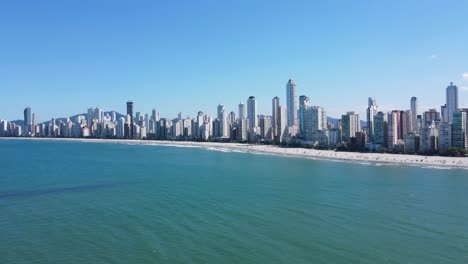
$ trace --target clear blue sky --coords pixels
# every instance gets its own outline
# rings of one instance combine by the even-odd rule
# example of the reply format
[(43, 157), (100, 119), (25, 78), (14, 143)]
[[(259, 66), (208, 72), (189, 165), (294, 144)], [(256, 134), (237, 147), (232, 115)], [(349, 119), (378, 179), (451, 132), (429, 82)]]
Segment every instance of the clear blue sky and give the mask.
[(384, 110), (408, 109), (410, 96), (418, 96), (422, 110), (441, 106), (445, 100), (445, 88), (451, 80), (460, 87), (460, 106), (468, 107), (468, 76), (464, 81), (462, 73), (468, 73), (468, 1), (242, 1), (105, 1), (101, 0), (77, 1), (19, 1), (3, 1), (0, 5), (0, 119), (21, 119), (24, 107), (29, 106), (38, 113), (40, 121), (54, 117), (62, 117), (83, 112), (90, 106), (125, 112), (125, 102), (130, 99), (134, 100), (136, 111), (150, 112), (152, 108), (160, 109), (162, 117), (175, 117), (178, 112), (192, 116), (199, 110), (215, 114), (217, 104), (222, 103), (229, 110), (237, 110), (237, 103), (251, 95), (258, 97), (260, 113), (271, 114), (271, 98), (277, 95), (285, 102), (285, 86), (290, 74), (298, 85), (298, 93), (310, 96), (312, 104), (326, 107), (331, 117), (352, 110), (364, 113), (368, 96), (375, 97)]

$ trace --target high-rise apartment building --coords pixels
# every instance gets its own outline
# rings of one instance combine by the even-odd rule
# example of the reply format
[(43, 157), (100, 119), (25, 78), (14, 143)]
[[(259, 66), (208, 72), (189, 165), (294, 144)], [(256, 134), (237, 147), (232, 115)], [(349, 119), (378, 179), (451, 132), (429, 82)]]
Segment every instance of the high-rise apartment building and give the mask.
[(304, 137), (305, 135), (305, 113), (308, 108), (310, 105), (310, 99), (308, 96), (302, 95), (300, 96), (299, 97), (299, 108), (298, 115), (299, 129), (301, 137)]
[(378, 111), (378, 107), (374, 98), (370, 97), (368, 99), (367, 118), (367, 133), (368, 141), (370, 142), (374, 142), (374, 117), (377, 113)]
[(387, 114), (386, 114), (382, 112), (378, 112), (374, 117), (374, 141), (373, 143), (379, 148), (387, 148)]
[(31, 113), (31, 109), (30, 107), (26, 107), (24, 110), (24, 127), (23, 132), (25, 136), (29, 136), (32, 132), (32, 122)]
[(133, 112), (133, 103), (132, 101), (128, 101), (127, 104), (127, 115), (129, 118), (129, 125), (128, 134), (127, 138), (133, 139), (135, 136), (134, 126), (134, 122), (133, 117), (134, 119)]
[(250, 96), (247, 101), (247, 118), (249, 121), (249, 130), (254, 129), (257, 127), (258, 127), (257, 112), (257, 104), (256, 100), (254, 96)]
[(389, 150), (393, 150), (396, 144), (397, 146), (399, 139), (401, 139), (400, 128), (401, 130), (400, 121), (400, 111), (395, 110), (390, 112), (389, 112), (387, 116), (387, 147)]
[(463, 110), (461, 111), (456, 112), (453, 114), (452, 133), (452, 146), (455, 148), (463, 149), (467, 149), (468, 147), (468, 110), (464, 111)]
[(450, 84), (446, 89), (446, 105), (448, 118), (448, 122), (452, 124), (453, 118), (453, 113), (457, 112), (458, 108), (458, 87), (450, 83)]
[(238, 119), (240, 120), (245, 119), (247, 115), (246, 112), (246, 107), (244, 103), (242, 102), (240, 102), (238, 106)]
[(288, 127), (290, 127), (297, 126), (298, 122), (298, 107), (297, 88), (295, 82), (291, 79), (288, 80), (286, 87), (286, 99), (287, 115)]
[(351, 138), (355, 138), (356, 133), (361, 131), (360, 124), (359, 114), (357, 114), (354, 112), (347, 112), (347, 114), (346, 115), (342, 115), (341, 121), (342, 133), (342, 141), (347, 142), (349, 142)]
[(416, 97), (412, 97), (410, 103), (410, 108), (412, 115), (412, 131), (415, 132), (419, 132), (419, 128), (417, 120), (418, 112), (419, 114), (418, 109), (419, 105), (418, 104), (418, 98)]

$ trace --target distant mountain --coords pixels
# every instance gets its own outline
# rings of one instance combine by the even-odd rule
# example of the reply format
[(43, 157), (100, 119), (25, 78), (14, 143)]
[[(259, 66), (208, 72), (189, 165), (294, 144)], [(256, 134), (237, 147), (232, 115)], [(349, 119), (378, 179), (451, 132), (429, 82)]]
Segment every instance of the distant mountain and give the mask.
[[(337, 127), (337, 124), (339, 119), (328, 116), (327, 117), (327, 122), (329, 122), (335, 127)], [(78, 118), (79, 115), (84, 116), (86, 119), (88, 115), (87, 113), (80, 113), (82, 114), (78, 114), (71, 116), (70, 115), (70, 120), (74, 122), (77, 122)], [(106, 111), (104, 114), (105, 115), (109, 114), (110, 116), (114, 112), (116, 113), (116, 118), (118, 119), (122, 117), (126, 118), (126, 115), (124, 115), (118, 112), (114, 111)], [(17, 124), (15, 125), (23, 126), (24, 121), (22, 120), (14, 120), (10, 122)], [(56, 121), (58, 125), (61, 121), (65, 122), (68, 118), (56, 118)], [(362, 120), (361, 121), (361, 128), (365, 127), (367, 126), (367, 122)], [(42, 122), (47, 124), (50, 123), (50, 119), (49, 121)]]
[[(72, 122), (77, 122), (78, 118), (78, 116), (83, 116), (87, 119), (88, 115), (87, 113), (80, 113), (82, 114), (77, 114), (69, 117)], [(113, 112), (117, 113), (116, 114), (116, 118), (118, 119), (122, 117), (126, 117), (127, 116), (119, 113), (120, 112), (112, 111), (108, 111), (104, 112), (104, 116), (105, 115), (109, 114), (111, 117)], [(24, 121), (22, 120), (12, 120), (14, 121), (10, 121), (10, 122), (20, 126), (22, 126), (24, 125)], [(59, 121), (66, 122), (67, 118), (62, 118), (56, 118), (56, 124), (58, 124), (61, 122)], [(46, 123), (44, 124), (48, 124), (50, 123), (50, 119), (49, 121), (45, 121), (38, 124)]]

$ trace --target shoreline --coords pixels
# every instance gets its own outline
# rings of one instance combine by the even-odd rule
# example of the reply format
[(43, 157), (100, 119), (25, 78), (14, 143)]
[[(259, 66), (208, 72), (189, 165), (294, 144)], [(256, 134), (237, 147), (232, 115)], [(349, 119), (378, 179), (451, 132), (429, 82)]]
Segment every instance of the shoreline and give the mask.
[(0, 137), (0, 140), (31, 140), (54, 141), (83, 142), (106, 143), (115, 143), (126, 144), (163, 146), (184, 147), (209, 148), (217, 148), (213, 150), (233, 150), (241, 152), (267, 154), (288, 157), (297, 157), (313, 159), (325, 160), (346, 161), (350, 162), (399, 165), (416, 165), (431, 166), (449, 168), (459, 168), (468, 169), (468, 158), (464, 157), (423, 156), (418, 155), (398, 154), (376, 153), (338, 152), (331, 150), (320, 150), (301, 148), (284, 148), (273, 145), (260, 145), (233, 143), (209, 142), (175, 141), (161, 141), (139, 140), (117, 139), (102, 139), (62, 138), (36, 138), (14, 137)]

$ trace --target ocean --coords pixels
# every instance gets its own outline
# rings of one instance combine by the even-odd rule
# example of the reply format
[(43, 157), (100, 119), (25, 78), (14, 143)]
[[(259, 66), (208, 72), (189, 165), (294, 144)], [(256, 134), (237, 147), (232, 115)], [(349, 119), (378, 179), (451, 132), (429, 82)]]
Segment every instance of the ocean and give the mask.
[(326, 161), (211, 149), (105, 143), (25, 140), (0, 140), (0, 263), (362, 263), (468, 263), (468, 170)]

